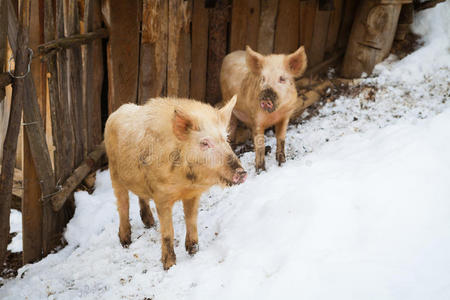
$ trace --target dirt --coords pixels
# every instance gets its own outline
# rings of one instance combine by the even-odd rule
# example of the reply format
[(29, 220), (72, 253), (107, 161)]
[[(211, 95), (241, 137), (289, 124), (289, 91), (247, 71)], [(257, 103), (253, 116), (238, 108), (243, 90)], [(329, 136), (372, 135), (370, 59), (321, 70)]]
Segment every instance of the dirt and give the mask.
[[(8, 250), (6, 256), (6, 260), (2, 267), (0, 269), (0, 276), (4, 279), (12, 278), (16, 277), (18, 273), (18, 269), (22, 267), (22, 252), (12, 253), (12, 252)], [(8, 245), (10, 243), (12, 239), (17, 233), (13, 233), (9, 235)], [(0, 286), (1, 288), (2, 284), (0, 281)]]

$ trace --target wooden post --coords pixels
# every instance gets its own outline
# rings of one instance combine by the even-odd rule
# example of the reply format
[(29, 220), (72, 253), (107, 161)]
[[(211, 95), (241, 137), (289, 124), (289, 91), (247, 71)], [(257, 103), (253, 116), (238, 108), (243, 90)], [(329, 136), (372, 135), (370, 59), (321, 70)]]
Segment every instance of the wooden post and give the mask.
[(188, 97), (189, 95), (189, 80), (191, 56), (190, 29), (191, 12), (190, 1), (178, 0), (169, 0), (169, 30), (168, 41), (167, 88), (167, 96)]
[(261, 2), (261, 10), (260, 23), (258, 35), (258, 44), (257, 51), (262, 54), (269, 54), (273, 53), (274, 48), (275, 32), (276, 19), (278, 8), (278, 0), (265, 0)]
[(138, 77), (139, 71), (138, 65), (139, 59), (139, 53), (140, 9), (139, 0), (104, 0), (103, 7), (104, 20), (109, 32), (109, 40), (107, 48), (108, 72), (108, 82), (109, 96), (108, 107), (109, 113), (113, 112), (123, 104), (131, 102), (136, 104), (137, 100)]
[(327, 35), (330, 17), (331, 11), (327, 10), (321, 10), (319, 5), (317, 8), (315, 15), (314, 30), (313, 37), (311, 43), (311, 48), (308, 54), (308, 66), (312, 67), (318, 64), (323, 61), (324, 57), (327, 39)]
[(344, 3), (344, 0), (335, 0), (335, 8), (331, 13), (328, 30), (326, 44), (325, 48), (325, 52), (331, 53), (336, 49), (336, 45), (340, 26), (342, 17), (342, 11)]
[(300, 21), (301, 19), (300, 26), (300, 45), (304, 45), (307, 55), (309, 56), (311, 49), (311, 45), (313, 37), (314, 29), (315, 16), (318, 4), (316, 0), (309, 0), (300, 2)]
[(208, 11), (205, 7), (205, 0), (193, 0), (192, 27), (192, 48), (191, 52), (192, 56), (191, 77), (190, 84), (190, 96), (191, 98), (203, 101), (205, 100), (206, 86), (207, 57), (208, 49)]
[[(101, 96), (104, 73), (102, 46), (102, 41), (98, 39), (88, 43), (85, 50), (84, 63), (84, 87), (85, 85), (83, 102), (86, 108), (87, 124), (87, 152), (90, 153), (95, 145), (99, 144), (102, 140), (101, 102)], [(85, 5), (85, 31), (92, 32), (101, 28), (101, 4), (99, 0), (86, 0)]]
[(379, 1), (371, 0), (360, 3), (355, 18), (341, 72), (341, 75), (345, 78), (353, 78), (360, 77), (362, 73), (370, 74), (374, 66), (385, 58), (391, 49), (395, 34), (402, 3), (408, 3), (413, 0), (383, 0)]
[(206, 101), (213, 105), (221, 101), (220, 78), (220, 72), (222, 61), (226, 54), (227, 48), (227, 26), (230, 14), (230, 0), (218, 0), (215, 7), (209, 10), (209, 37), (207, 74), (206, 93)]
[(274, 46), (274, 53), (282, 53), (286, 54), (294, 52), (299, 46), (299, 40), (300, 3), (299, 1), (285, 0), (279, 0), (278, 14), (276, 26)]
[(232, 3), (231, 26), (230, 47), (230, 51), (240, 50), (244, 50), (246, 45), (248, 45), (254, 49), (257, 49), (258, 39), (258, 34), (260, 15), (260, 0), (234, 0)]
[(139, 83), (139, 96), (138, 103), (143, 104), (148, 98), (164, 96), (166, 92), (167, 75), (168, 23), (168, 1), (152, 0), (143, 0), (142, 17), (142, 32), (140, 50)]
[[(30, 58), (30, 53), (28, 49), (28, 31), (30, 12), (29, 2), (26, 0), (22, 0), (20, 4), (20, 21), (18, 26), (17, 35), (10, 36), (10, 40), (15, 37), (16, 41), (10, 43), (17, 45), (17, 49), (14, 49), (16, 63), (14, 75), (19, 77), (24, 75), (28, 76), (23, 78), (16, 78), (13, 84), (13, 90), (8, 128), (3, 146), (2, 166), (0, 180), (0, 264), (3, 264), (7, 248), (10, 227), (9, 222), (14, 172), (15, 158), (23, 104), (23, 98), (26, 97), (25, 88), (25, 78), (29, 77), (28, 70), (28, 64), (31, 63)], [(8, 22), (13, 16), (9, 13), (12, 11), (8, 10)]]
[(342, 49), (346, 47), (348, 42), (348, 40), (352, 26), (355, 16), (356, 7), (359, 2), (360, 1), (354, 0), (346, 0), (344, 2), (342, 14), (342, 18), (338, 35), (337, 46), (338, 49)]
[[(6, 0), (0, 0), (0, 76), (0, 103), (5, 97), (5, 86), (12, 82), (10, 77), (8, 73), (2, 73), (6, 71), (5, 68), (7, 49), (7, 28), (8, 24), (7, 9), (7, 4)], [(5, 79), (4, 81), (1, 79)], [(5, 80), (8, 79), (8, 81)]]

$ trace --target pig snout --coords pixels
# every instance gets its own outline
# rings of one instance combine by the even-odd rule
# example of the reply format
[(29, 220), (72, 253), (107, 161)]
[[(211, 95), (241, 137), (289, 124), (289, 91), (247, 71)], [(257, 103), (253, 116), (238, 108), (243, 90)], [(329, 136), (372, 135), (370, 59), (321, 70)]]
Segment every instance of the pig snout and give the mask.
[(271, 88), (266, 88), (261, 91), (259, 95), (260, 107), (264, 110), (269, 112), (273, 112), (276, 108), (276, 101), (278, 97), (275, 91)]
[(247, 177), (247, 173), (244, 169), (240, 168), (239, 168), (235, 170), (235, 174), (233, 176), (232, 180), (234, 184), (239, 184), (244, 183)]

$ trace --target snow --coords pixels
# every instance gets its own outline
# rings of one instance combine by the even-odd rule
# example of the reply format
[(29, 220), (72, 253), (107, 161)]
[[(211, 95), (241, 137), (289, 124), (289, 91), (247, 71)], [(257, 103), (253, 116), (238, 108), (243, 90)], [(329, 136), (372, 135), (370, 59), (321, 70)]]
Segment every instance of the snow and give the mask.
[(7, 250), (9, 250), (12, 252), (20, 252), (23, 250), (22, 243), (22, 216), (20, 211), (13, 209), (11, 210), (10, 219), (10, 233), (17, 233), (13, 238), (11, 242), (8, 246)]
[[(372, 85), (354, 97), (344, 96), (324, 106), (318, 115), (299, 126), (290, 126), (286, 141), (288, 162), (282, 167), (277, 167), (274, 152), (266, 156), (268, 171), (256, 177), (253, 164), (254, 153), (245, 153), (240, 159), (250, 175), (245, 184), (223, 190), (215, 187), (202, 197), (199, 215), (199, 229), (200, 251), (192, 258), (184, 250), (185, 228), (181, 203), (174, 207), (175, 249), (177, 264), (168, 271), (163, 271), (160, 259), (160, 229), (145, 229), (140, 219), (137, 198), (131, 194), (130, 211), (132, 230), (132, 243), (128, 249), (122, 249), (117, 235), (118, 216), (108, 171), (97, 173), (96, 188), (92, 196), (85, 192), (75, 193), (76, 211), (66, 230), (67, 247), (39, 262), (22, 267), (17, 278), (4, 281), (0, 291), (0, 299), (212, 299), (450, 299), (450, 100), (450, 5), (448, 1), (418, 15), (412, 29), (423, 36), (424, 46), (400, 61), (392, 56), (377, 66), (375, 74), (365, 79), (363, 84)], [(275, 137), (269, 133), (266, 143), (275, 149)], [(373, 91), (375, 100), (367, 100)], [(153, 215), (157, 216), (152, 202)]]

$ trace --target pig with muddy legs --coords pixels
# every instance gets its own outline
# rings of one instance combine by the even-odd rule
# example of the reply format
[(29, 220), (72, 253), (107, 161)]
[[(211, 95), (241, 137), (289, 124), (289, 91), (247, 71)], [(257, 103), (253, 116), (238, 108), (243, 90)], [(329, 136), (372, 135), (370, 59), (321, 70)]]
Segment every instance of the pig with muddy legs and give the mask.
[(200, 195), (214, 185), (219, 184), (225, 186), (239, 184), (245, 181), (247, 175), (227, 141), (227, 130), (232, 112), (237, 97), (233, 97), (222, 109), (218, 110), (207, 104), (187, 99), (161, 98), (151, 99), (144, 105), (125, 104), (110, 116), (106, 124), (105, 133), (105, 144), (109, 162), (110, 174), (117, 203), (120, 221), (119, 238), (122, 245), (126, 248), (131, 242), (131, 229), (129, 219), (129, 204), (128, 191), (131, 191), (139, 197), (141, 219), (146, 227), (153, 227), (155, 223), (148, 201), (152, 198), (155, 203), (159, 220), (162, 240), (162, 261), (164, 269), (169, 269), (176, 261), (173, 242), (174, 232), (172, 221), (172, 208), (175, 201), (182, 200), (184, 209), (186, 228), (185, 248), (188, 253), (194, 255), (198, 250), (197, 216)]
[(288, 55), (261, 55), (247, 46), (246, 51), (236, 51), (229, 54), (225, 57), (221, 69), (220, 80), (223, 99), (228, 99), (233, 95), (237, 94), (237, 100), (230, 123), (230, 139), (233, 143), (235, 138), (236, 128), (239, 120), (252, 130), (255, 152), (255, 166), (257, 171), (265, 170), (265, 157), (264, 130), (274, 125), (277, 142), (276, 158), (280, 166), (285, 161), (285, 152), (284, 148), (286, 132), (290, 117), (298, 106), (298, 100), (295, 82), (295, 78), (299, 77), (305, 72), (307, 65), (307, 58), (303, 46), (293, 53)]

